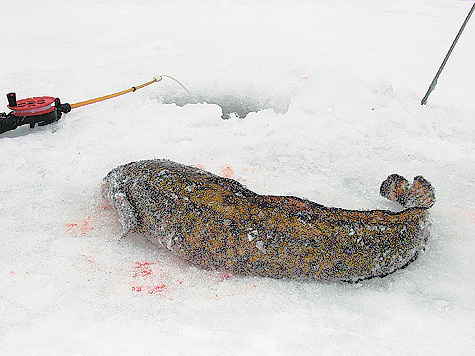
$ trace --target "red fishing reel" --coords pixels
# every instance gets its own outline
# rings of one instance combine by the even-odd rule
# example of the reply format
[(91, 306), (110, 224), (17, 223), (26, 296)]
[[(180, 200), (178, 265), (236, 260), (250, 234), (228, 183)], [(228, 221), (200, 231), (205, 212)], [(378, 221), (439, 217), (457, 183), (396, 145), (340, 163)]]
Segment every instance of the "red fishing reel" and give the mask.
[(46, 114), (51, 112), (55, 109), (52, 105), (56, 98), (46, 96), (44, 97), (36, 97), (24, 99), (16, 101), (16, 93), (8, 93), (7, 96), (9, 104), (7, 107), (12, 110), (15, 116), (19, 117), (32, 116)]
[(17, 102), (15, 92), (7, 94), (8, 103), (7, 107), (12, 110), (9, 114), (0, 113), (0, 134), (10, 130), (13, 130), (22, 125), (29, 124), (32, 129), (36, 125), (41, 126), (49, 124), (60, 119), (62, 114), (71, 111), (71, 106), (68, 104), (61, 104), (60, 99), (46, 96), (44, 97), (36, 97), (19, 100)]

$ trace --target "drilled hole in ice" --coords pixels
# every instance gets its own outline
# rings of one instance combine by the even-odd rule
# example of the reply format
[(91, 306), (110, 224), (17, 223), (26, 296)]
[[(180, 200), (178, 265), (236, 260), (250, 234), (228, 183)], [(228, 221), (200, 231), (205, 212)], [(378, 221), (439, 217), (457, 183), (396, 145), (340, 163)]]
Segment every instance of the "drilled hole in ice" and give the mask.
[(276, 95), (265, 93), (208, 93), (204, 92), (196, 93), (192, 93), (193, 97), (184, 92), (165, 92), (159, 95), (158, 100), (164, 104), (175, 104), (179, 106), (184, 106), (188, 104), (205, 103), (218, 105), (222, 111), (221, 119), (229, 119), (233, 116), (243, 119), (251, 112), (258, 112), (262, 110), (271, 109), (278, 114), (285, 114), (288, 110), (290, 102), (290, 97), (285, 95)]

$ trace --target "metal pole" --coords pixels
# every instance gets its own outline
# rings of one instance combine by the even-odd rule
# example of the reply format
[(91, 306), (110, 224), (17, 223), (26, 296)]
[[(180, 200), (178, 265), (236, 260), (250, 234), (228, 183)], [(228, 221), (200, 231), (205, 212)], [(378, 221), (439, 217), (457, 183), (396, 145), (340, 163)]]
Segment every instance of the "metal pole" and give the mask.
[(463, 31), (471, 16), (474, 11), (475, 7), (475, 2), (474, 2), (469, 13), (466, 18), (464, 22), (452, 44), (444, 60), (439, 68), (428, 89), (424, 97), (421, 102), (421, 105), (426, 105), (428, 97), (429, 97), (430, 93), (434, 90), (437, 83), (437, 81), (449, 58), (457, 42)]

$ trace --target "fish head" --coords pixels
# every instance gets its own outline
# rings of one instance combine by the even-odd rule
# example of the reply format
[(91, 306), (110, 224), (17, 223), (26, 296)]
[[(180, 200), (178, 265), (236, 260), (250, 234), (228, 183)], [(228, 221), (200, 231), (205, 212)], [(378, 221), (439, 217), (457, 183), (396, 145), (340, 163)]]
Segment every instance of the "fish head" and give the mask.
[(134, 231), (137, 226), (137, 219), (133, 201), (130, 197), (129, 190), (130, 183), (132, 180), (129, 171), (123, 166), (119, 166), (108, 173), (104, 179), (103, 179), (101, 187), (103, 196), (116, 211), (119, 215), (119, 221), (121, 224), (123, 229), (121, 237), (125, 236), (130, 232)]

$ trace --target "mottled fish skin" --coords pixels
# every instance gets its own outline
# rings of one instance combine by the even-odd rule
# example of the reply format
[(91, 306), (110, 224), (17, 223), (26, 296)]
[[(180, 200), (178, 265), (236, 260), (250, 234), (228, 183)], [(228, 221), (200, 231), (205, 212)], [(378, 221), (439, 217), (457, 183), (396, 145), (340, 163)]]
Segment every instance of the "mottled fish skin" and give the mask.
[[(103, 180), (103, 194), (119, 214), (124, 234), (133, 231), (143, 234), (155, 244), (164, 246), (189, 262), (211, 269), (225, 270), (236, 274), (266, 276), (276, 278), (297, 278), (353, 282), (378, 276), (382, 277), (404, 267), (416, 258), (425, 245), (428, 235), (428, 209), (434, 202), (433, 190), (429, 183), (432, 199), (427, 206), (411, 206), (397, 213), (385, 210), (360, 211), (326, 207), (307, 200), (289, 196), (271, 196), (254, 193), (234, 180), (217, 176), (203, 170), (167, 160), (149, 160), (126, 164), (113, 169)], [(391, 195), (389, 189), (404, 178), (393, 174), (382, 185), (381, 194)], [(409, 185), (404, 183), (403, 193), (408, 194)], [(397, 196), (387, 197), (398, 202)], [(405, 197), (405, 201), (418, 202)]]

